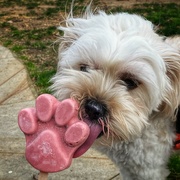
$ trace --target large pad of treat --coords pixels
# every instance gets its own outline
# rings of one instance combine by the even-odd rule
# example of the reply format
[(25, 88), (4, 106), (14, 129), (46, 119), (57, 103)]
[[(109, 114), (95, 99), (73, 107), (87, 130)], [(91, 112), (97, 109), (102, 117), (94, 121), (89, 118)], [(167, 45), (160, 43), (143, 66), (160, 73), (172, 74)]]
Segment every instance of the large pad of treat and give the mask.
[[(77, 151), (76, 157), (81, 155), (90, 147), (93, 142), (92, 138), (89, 137), (90, 133), (90, 128), (87, 123), (83, 121), (78, 119), (78, 105), (76, 101), (71, 99), (67, 99), (61, 102), (60, 102), (52, 96), (48, 94), (43, 94), (36, 99), (36, 103), (35, 108), (29, 108), (23, 109), (19, 112), (18, 117), (18, 123), (20, 128), (25, 135), (26, 141), (26, 151), (25, 153), (27, 161), (35, 168), (43, 172), (57, 172), (65, 169), (70, 166), (75, 152)], [(82, 145), (86, 142), (87, 145)]]

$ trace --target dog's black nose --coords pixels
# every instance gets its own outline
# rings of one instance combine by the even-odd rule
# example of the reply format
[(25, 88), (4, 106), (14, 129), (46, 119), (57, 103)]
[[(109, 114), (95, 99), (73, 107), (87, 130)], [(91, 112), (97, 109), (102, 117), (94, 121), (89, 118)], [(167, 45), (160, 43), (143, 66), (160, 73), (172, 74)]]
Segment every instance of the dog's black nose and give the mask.
[(94, 99), (90, 99), (86, 100), (86, 101), (84, 106), (86, 114), (89, 116), (90, 120), (99, 120), (97, 119), (101, 118), (105, 117), (107, 110), (106, 106), (102, 103), (101, 103)]

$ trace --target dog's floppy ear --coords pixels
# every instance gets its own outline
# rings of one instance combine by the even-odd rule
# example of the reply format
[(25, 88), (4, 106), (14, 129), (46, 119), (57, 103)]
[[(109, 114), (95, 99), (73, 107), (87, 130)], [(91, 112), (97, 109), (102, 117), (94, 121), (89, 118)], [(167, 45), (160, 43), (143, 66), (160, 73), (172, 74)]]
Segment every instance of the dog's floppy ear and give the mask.
[(58, 29), (63, 32), (63, 36), (60, 37), (59, 42), (60, 42), (59, 51), (61, 53), (68, 49), (71, 45), (73, 45), (74, 42), (84, 34), (84, 30), (86, 28), (82, 25), (86, 24), (84, 22), (87, 20), (82, 18), (78, 18), (80, 19), (72, 18), (68, 18), (66, 21), (66, 25), (64, 26), (59, 26)]
[(91, 7), (91, 2), (86, 8), (84, 13), (83, 13), (82, 17), (78, 18), (73, 16), (73, 7), (72, 5), (71, 10), (65, 21), (65, 25), (59, 26), (58, 29), (63, 32), (63, 36), (60, 39), (60, 44), (59, 51), (61, 52), (63, 51), (72, 45), (78, 38), (84, 34), (88, 25), (87, 24), (87, 20), (91, 18), (93, 15), (93, 13)]
[(72, 26), (71, 28), (68, 24), (66, 27), (59, 27), (58, 29), (62, 31), (63, 32), (63, 36), (61, 36), (60, 41), (59, 52), (62, 52), (71, 46), (72, 43), (73, 45), (73, 42), (79, 38), (78, 34), (73, 31), (72, 28)]
[(168, 39), (164, 42), (169, 44), (169, 48), (165, 49), (161, 54), (161, 55), (165, 62), (167, 70), (167, 73), (166, 73), (169, 79), (170, 85), (171, 88), (167, 88), (165, 97), (166, 96), (162, 105), (160, 108), (160, 113), (164, 112), (164, 115), (170, 117), (172, 117), (180, 104), (180, 37), (175, 37), (173, 38)]

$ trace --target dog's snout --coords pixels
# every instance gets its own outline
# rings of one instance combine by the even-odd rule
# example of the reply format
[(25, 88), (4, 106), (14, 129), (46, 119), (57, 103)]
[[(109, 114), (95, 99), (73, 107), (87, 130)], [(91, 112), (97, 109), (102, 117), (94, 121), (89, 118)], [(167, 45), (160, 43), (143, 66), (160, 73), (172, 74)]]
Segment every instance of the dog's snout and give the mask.
[(107, 110), (106, 111), (106, 106), (102, 103), (101, 103), (94, 99), (88, 99), (85, 103), (84, 107), (85, 109), (86, 114), (89, 116), (90, 120), (99, 120), (97, 119), (101, 118), (105, 117)]

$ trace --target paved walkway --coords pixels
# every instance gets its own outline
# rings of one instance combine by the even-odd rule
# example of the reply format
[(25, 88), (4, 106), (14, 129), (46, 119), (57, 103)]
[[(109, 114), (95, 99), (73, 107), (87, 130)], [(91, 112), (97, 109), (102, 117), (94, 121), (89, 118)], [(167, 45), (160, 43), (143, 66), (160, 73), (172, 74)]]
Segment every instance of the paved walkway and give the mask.
[[(6, 47), (0, 46), (0, 180), (32, 180), (35, 175), (39, 172), (29, 165), (24, 156), (25, 148), (25, 139), (23, 133), (19, 129), (17, 122), (17, 115), (20, 109), (28, 107), (34, 106), (34, 102), (36, 94), (30, 79), (25, 68), (22, 64)], [(81, 157), (73, 160), (73, 162), (70, 168), (62, 172), (49, 174), (49, 180), (115, 180), (120, 179), (117, 168), (113, 164), (106, 156), (104, 156), (92, 149), (91, 149)]]

